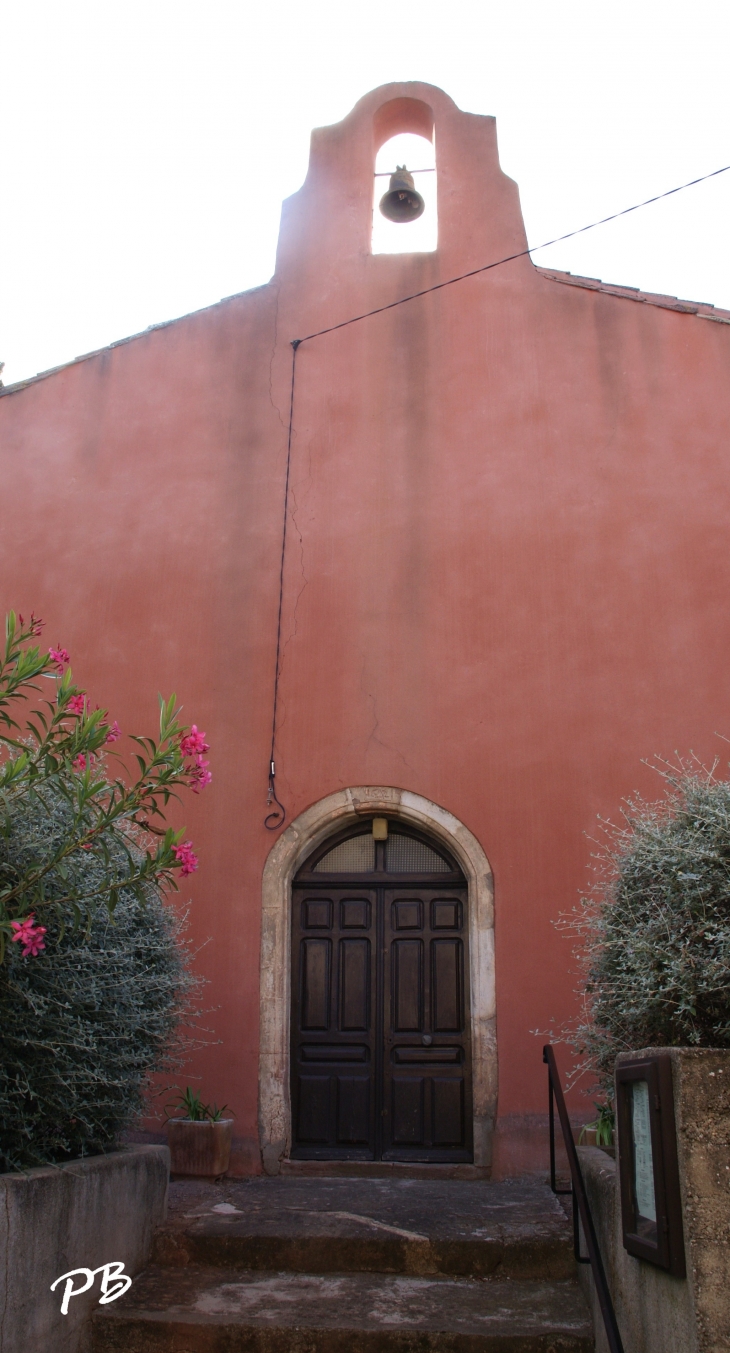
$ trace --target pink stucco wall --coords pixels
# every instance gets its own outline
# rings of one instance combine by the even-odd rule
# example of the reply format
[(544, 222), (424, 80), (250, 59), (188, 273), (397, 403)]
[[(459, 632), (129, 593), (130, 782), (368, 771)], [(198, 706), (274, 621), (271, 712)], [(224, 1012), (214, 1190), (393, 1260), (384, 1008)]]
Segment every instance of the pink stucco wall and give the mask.
[[(303, 345), (298, 352), (276, 782), (291, 819), (309, 804), (347, 785), (380, 784), (409, 788), (448, 809), (480, 839), (495, 876), (500, 1170), (537, 1162), (529, 1129), (546, 1101), (537, 1029), (559, 1021), (573, 1009), (569, 946), (551, 924), (585, 883), (596, 814), (617, 815), (623, 794), (659, 790), (640, 758), (692, 749), (708, 759), (725, 749), (713, 734), (730, 731), (730, 446), (730, 316), (674, 308), (665, 300), (566, 282), (522, 259)], [(277, 270), (270, 283), (5, 393), (0, 402), (0, 551), (3, 605), (40, 612), (72, 654), (75, 675), (128, 731), (154, 728), (157, 691), (175, 690), (212, 744), (213, 785), (184, 815), (202, 861), (190, 887), (194, 936), (212, 939), (200, 954), (218, 1042), (198, 1061), (205, 1093), (235, 1108), (242, 1159), (256, 1136), (260, 887), (272, 836), (264, 828), (293, 339), (526, 247), (517, 189), (499, 170), (494, 119), (461, 113), (441, 90), (416, 84), (385, 87), (366, 96), (343, 123), (314, 132), (308, 180), (284, 206)], [(373, 158), (378, 145), (396, 131), (429, 131), (433, 119), (438, 167), (439, 247), (433, 255), (370, 255)]]

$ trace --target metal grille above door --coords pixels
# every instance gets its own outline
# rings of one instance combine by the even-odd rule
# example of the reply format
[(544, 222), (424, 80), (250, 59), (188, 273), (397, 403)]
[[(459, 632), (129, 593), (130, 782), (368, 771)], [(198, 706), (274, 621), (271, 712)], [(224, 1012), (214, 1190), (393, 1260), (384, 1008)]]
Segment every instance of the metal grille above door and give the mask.
[[(292, 925), (292, 1053), (293, 1157), (303, 1159), (375, 1159), (456, 1162), (472, 1160), (471, 1058), (470, 1054), (467, 889), (459, 868), (418, 837), (390, 832), (387, 841), (374, 841), (370, 831), (338, 842), (302, 869), (294, 883)], [(359, 879), (353, 864), (365, 860)]]
[(428, 845), (420, 840), (395, 833), (388, 836), (385, 849), (386, 871), (392, 873), (447, 873), (453, 871), (453, 866)]
[[(429, 845), (419, 839), (392, 832), (385, 843), (385, 862), (387, 872), (402, 873), (448, 873), (453, 871), (454, 866), (441, 856)], [(315, 873), (372, 872), (375, 868), (375, 844), (372, 835), (368, 833), (348, 838), (341, 842), (323, 856), (314, 867)]]
[(313, 869), (317, 873), (371, 873), (375, 868), (375, 843), (371, 833), (360, 835), (347, 839), (336, 846), (320, 859)]

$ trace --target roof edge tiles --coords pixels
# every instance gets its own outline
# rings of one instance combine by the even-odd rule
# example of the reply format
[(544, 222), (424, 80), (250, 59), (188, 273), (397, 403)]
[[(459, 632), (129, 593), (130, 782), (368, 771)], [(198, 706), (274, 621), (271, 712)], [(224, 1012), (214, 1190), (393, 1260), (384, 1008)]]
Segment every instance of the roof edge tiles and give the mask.
[[(637, 288), (606, 283), (601, 280), (543, 268), (534, 265), (537, 273), (548, 281), (603, 293), (614, 297), (690, 315), (724, 324), (730, 324), (730, 310), (720, 309), (708, 303), (695, 302), (657, 293), (644, 293)], [(64, 370), (178, 323), (263, 288), (271, 283), (265, 283), (260, 286), (222, 299), (198, 310), (149, 326), (144, 330), (128, 336), (7, 386), (0, 385), (0, 397), (19, 392), (25, 388)]]
[(536, 271), (547, 280), (562, 284), (600, 292), (632, 301), (694, 315), (699, 318), (713, 320), (720, 323), (730, 324), (730, 311), (715, 307), (708, 303), (696, 302), (658, 293), (646, 293), (637, 288), (601, 282), (601, 280), (543, 268), (536, 266)]
[(268, 282), (242, 292), (236, 293), (193, 311), (150, 325), (146, 329), (114, 341), (102, 347), (77, 356), (65, 362), (6, 386), (0, 380), (0, 397), (18, 392), (31, 385), (69, 368), (87, 361), (117, 348), (146, 337), (157, 331), (165, 329), (245, 296), (264, 289), (271, 282)]

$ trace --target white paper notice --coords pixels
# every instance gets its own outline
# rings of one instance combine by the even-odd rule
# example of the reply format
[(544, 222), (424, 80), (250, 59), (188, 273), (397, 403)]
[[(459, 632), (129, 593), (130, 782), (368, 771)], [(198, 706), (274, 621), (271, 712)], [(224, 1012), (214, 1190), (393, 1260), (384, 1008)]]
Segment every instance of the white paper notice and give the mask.
[(656, 1208), (654, 1188), (653, 1156), (652, 1152), (649, 1105), (649, 1089), (647, 1081), (635, 1081), (633, 1085), (632, 1108), (632, 1127), (634, 1150), (635, 1194), (638, 1213), (646, 1219), (656, 1222)]

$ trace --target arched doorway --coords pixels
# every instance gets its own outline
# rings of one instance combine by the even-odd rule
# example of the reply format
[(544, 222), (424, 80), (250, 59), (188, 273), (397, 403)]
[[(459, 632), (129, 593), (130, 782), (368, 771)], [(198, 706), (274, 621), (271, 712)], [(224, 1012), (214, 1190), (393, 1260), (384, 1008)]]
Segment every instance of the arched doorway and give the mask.
[(292, 890), (291, 955), (291, 1051), (292, 1157), (296, 1159), (384, 1160), (453, 1163), (473, 1161), (467, 882), (455, 858), (414, 829), (393, 818), (374, 816), (335, 834), (312, 852), (295, 877)]
[(493, 874), (483, 847), (468, 827), (442, 806), (414, 792), (391, 786), (360, 785), (341, 789), (314, 802), (292, 820), (271, 847), (262, 875), (260, 972), (259, 1067), (259, 1134), (263, 1168), (267, 1174), (276, 1175), (291, 1151), (293, 1136), (290, 1086), (292, 885), (301, 866), (336, 832), (381, 815), (421, 833), (440, 851), (455, 859), (468, 884), (469, 994), (472, 1061), (472, 1126), (474, 1165), (486, 1170), (490, 1167), (498, 1087), (495, 995)]

